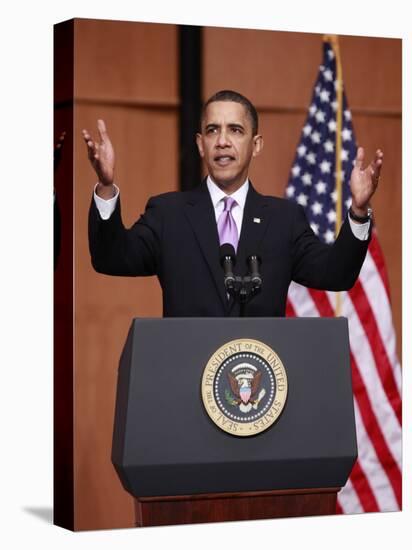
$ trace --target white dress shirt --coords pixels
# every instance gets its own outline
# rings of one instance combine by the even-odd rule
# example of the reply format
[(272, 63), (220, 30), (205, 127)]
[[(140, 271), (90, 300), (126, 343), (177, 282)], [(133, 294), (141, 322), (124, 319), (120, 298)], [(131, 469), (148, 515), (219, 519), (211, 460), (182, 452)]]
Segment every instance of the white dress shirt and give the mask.
[[(231, 212), (237, 227), (239, 238), (241, 230), (246, 199), (249, 188), (249, 182), (247, 178), (246, 180), (238, 190), (230, 195), (237, 203), (232, 206)], [(228, 196), (214, 183), (212, 179), (208, 175), (206, 182), (215, 212), (216, 224), (224, 208), (224, 198)]]
[[(246, 199), (249, 188), (249, 180), (247, 179), (243, 185), (235, 192), (230, 196), (238, 203), (232, 207), (232, 214), (238, 230), (238, 235), (240, 236)], [(96, 206), (100, 214), (101, 218), (105, 220), (109, 219), (116, 206), (117, 201), (119, 194), (119, 188), (114, 184), (116, 192), (114, 197), (107, 200), (103, 199), (96, 194), (97, 182), (94, 189), (94, 198)], [(208, 175), (206, 182), (214, 208), (216, 220), (216, 223), (224, 207), (223, 199), (226, 195), (212, 180)], [(370, 226), (370, 221), (363, 224), (356, 223), (348, 216), (351, 229), (355, 237), (362, 241), (367, 240)]]

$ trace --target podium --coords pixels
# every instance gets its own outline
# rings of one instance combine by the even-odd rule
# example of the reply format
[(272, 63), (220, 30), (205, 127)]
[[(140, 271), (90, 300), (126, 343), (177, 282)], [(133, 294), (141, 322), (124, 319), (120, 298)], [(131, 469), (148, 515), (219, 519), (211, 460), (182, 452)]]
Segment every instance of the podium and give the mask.
[[(337, 492), (345, 485), (357, 456), (347, 320), (343, 318), (166, 318), (162, 319), (133, 319), (120, 360), (113, 436), (112, 461), (123, 486), (134, 498), (136, 526), (146, 526), (331, 514), (335, 513)], [(207, 386), (211, 371), (216, 372), (216, 379)], [(216, 412), (214, 420), (209, 409)], [(279, 396), (282, 389), (284, 402)]]

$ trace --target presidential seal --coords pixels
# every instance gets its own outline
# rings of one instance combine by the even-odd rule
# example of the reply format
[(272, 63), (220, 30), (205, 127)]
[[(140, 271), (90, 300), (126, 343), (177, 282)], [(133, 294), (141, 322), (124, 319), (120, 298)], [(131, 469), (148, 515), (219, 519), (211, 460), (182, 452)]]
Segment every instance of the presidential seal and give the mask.
[(228, 433), (238, 436), (250, 436), (258, 434), (266, 430), (277, 420), (285, 405), (288, 389), (286, 372), (282, 362), (276, 352), (264, 343), (256, 340), (248, 339), (237, 339), (229, 342), (220, 347), (210, 358), (204, 370), (202, 379), (201, 390), (203, 402), (208, 415), (218, 427)]

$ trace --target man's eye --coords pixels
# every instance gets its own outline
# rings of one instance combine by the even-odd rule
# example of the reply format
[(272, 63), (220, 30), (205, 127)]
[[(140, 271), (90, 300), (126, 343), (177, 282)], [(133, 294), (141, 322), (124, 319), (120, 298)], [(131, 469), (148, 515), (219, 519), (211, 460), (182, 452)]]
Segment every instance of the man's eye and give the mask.
[(214, 133), (216, 132), (216, 128), (210, 127), (212, 128), (209, 128), (205, 131), (208, 133)]
[(241, 128), (234, 127), (233, 129), (232, 127), (232, 131), (235, 133), (242, 133), (242, 132)]

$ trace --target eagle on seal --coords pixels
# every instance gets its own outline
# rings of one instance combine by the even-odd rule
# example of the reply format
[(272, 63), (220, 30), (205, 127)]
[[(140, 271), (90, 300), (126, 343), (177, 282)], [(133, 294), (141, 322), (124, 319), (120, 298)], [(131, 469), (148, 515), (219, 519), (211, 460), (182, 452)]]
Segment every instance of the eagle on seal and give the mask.
[(240, 408), (243, 412), (247, 412), (254, 405), (256, 401), (259, 401), (258, 397), (262, 375), (261, 371), (257, 371), (255, 375), (243, 376), (241, 375), (237, 377), (233, 376), (229, 371), (228, 377), (231, 390), (236, 399), (235, 404), (240, 406)]

